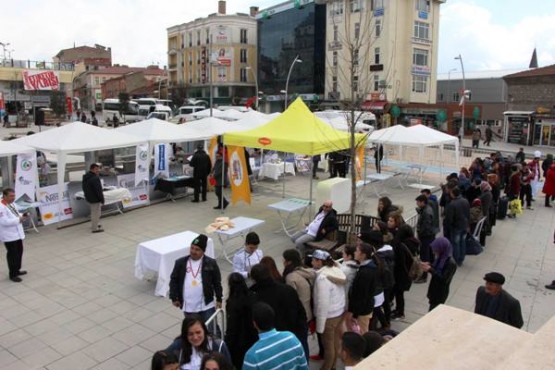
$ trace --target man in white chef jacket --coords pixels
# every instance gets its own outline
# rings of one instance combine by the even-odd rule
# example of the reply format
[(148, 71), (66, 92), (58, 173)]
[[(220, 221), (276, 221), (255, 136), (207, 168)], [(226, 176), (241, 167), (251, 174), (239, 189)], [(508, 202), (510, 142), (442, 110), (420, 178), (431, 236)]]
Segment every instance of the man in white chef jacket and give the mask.
[(10, 188), (3, 189), (3, 197), (0, 203), (0, 240), (5, 244), (7, 251), (7, 261), (9, 272), (9, 277), (12, 282), (22, 282), (21, 276), (28, 272), (21, 270), (23, 250), (23, 240), (25, 236), (22, 223), (28, 218), (28, 213), (20, 214), (17, 210), (14, 203), (15, 199), (15, 191)]

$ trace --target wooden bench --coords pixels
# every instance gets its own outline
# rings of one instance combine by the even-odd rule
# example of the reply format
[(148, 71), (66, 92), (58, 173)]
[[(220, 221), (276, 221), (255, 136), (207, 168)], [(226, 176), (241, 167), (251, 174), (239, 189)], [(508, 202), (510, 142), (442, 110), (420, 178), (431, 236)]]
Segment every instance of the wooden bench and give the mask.
[(322, 240), (318, 241), (313, 241), (305, 243), (309, 250), (322, 249), (322, 250), (331, 251), (337, 247), (338, 243), (338, 232), (337, 230), (327, 234)]

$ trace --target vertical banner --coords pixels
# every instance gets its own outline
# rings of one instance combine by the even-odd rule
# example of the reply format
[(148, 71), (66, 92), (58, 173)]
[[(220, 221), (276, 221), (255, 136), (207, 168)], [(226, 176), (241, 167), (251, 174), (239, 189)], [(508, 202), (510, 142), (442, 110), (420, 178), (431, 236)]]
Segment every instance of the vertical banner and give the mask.
[(18, 200), (22, 198), (28, 202), (34, 202), (36, 186), (38, 178), (36, 154), (34, 153), (17, 154), (17, 166), (15, 176), (15, 193)]
[(62, 205), (62, 214), (60, 214), (58, 185), (53, 185), (40, 188), (37, 191), (37, 199), (41, 204), (39, 208), (44, 225), (48, 225), (60, 221), (68, 220), (73, 218), (73, 214), (69, 199), (68, 183), (64, 183)]
[(363, 144), (362, 144), (357, 148), (356, 153), (355, 165), (356, 171), (356, 180), (359, 181), (363, 179), (363, 170), (362, 166), (364, 165), (364, 152), (365, 148)]
[(213, 164), (215, 163), (216, 159), (216, 153), (218, 149), (218, 147), (217, 136), (215, 136), (210, 139), (208, 154), (210, 157), (212, 165)]
[(165, 144), (157, 144), (155, 147), (155, 170), (153, 176), (162, 175), (162, 177), (167, 178), (169, 177), (169, 145)]
[(251, 203), (251, 195), (249, 181), (246, 164), (246, 161), (243, 147), (229, 146), (227, 149), (229, 154), (230, 162), (230, 178), (232, 194), (231, 199), (232, 204), (235, 205), (240, 199), (249, 204)]
[(149, 189), (147, 185), (148, 183), (143, 181), (143, 182), (138, 184), (136, 181), (136, 175), (130, 174), (125, 174), (117, 176), (117, 182), (119, 187), (128, 189), (132, 195), (131, 199), (124, 199), (122, 202), (123, 207), (126, 208), (133, 207), (141, 205), (147, 205), (149, 202)]
[(141, 144), (136, 146), (136, 156), (135, 177), (134, 181), (136, 187), (140, 186), (142, 182), (148, 182), (149, 177), (148, 170), (149, 170), (148, 155), (149, 146), (147, 142), (146, 144)]

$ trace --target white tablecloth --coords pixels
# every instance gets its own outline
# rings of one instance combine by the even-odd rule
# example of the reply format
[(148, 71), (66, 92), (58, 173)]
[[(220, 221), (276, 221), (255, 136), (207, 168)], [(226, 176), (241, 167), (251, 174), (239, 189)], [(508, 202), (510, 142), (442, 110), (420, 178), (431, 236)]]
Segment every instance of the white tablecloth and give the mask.
[[(132, 196), (130, 192), (127, 188), (105, 188), (103, 192), (105, 200), (105, 205), (116, 203), (127, 199), (131, 200)], [(80, 199), (85, 199), (84, 192), (80, 191), (75, 194), (75, 198), (79, 200)]]
[[(135, 264), (135, 277), (142, 280), (147, 272), (158, 272), (158, 277), (155, 292), (156, 296), (164, 296), (168, 295), (170, 278), (175, 262), (179, 258), (189, 255), (190, 243), (200, 234), (190, 231), (183, 232), (144, 242), (140, 243), (137, 248)], [(213, 258), (214, 256), (214, 246), (213, 241), (210, 237), (207, 244), (206, 255)]]
[[(267, 162), (262, 165), (260, 169), (258, 177), (260, 178), (267, 177), (276, 180), (284, 173), (284, 163), (269, 163)], [(294, 163), (289, 162), (285, 162), (285, 173), (289, 173), (295, 175)]]

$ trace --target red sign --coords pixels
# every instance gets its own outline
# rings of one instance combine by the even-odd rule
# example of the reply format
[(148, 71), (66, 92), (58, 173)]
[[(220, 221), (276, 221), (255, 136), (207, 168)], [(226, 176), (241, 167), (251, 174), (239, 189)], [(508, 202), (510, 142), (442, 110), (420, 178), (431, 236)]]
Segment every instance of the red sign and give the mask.
[(271, 144), (272, 143), (271, 139), (266, 137), (261, 137), (263, 138), (259, 138), (258, 141), (261, 145), (266, 146)]
[(5, 108), (5, 104), (3, 94), (4, 93), (0, 92), (0, 111), (4, 110)]
[(28, 91), (41, 90), (59, 90), (60, 83), (57, 71), (28, 70), (24, 70), (22, 74), (23, 75), (24, 89)]
[(66, 97), (66, 99), (67, 113), (72, 114), (73, 110), (72, 103), (72, 98), (70, 97)]

